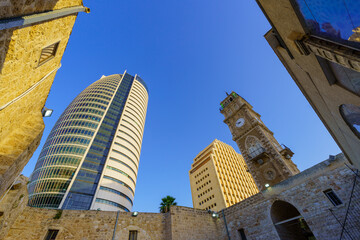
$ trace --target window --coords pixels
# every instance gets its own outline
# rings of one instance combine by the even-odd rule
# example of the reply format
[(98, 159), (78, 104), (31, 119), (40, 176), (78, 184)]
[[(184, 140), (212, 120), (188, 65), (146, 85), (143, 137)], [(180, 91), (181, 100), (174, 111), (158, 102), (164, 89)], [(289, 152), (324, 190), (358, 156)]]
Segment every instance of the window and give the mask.
[(340, 113), (347, 124), (357, 137), (360, 138), (360, 107), (352, 104), (344, 104), (340, 106)]
[(137, 240), (138, 231), (134, 230), (135, 231), (129, 231), (129, 240)]
[(245, 229), (240, 229), (238, 230), (240, 237), (240, 239), (243, 240), (247, 240), (244, 230)]
[(342, 202), (339, 198), (333, 191), (332, 189), (327, 189), (329, 190), (324, 191), (324, 193), (327, 197), (332, 203), (335, 206), (342, 204)]
[(59, 42), (55, 43), (42, 49), (41, 54), (39, 60), (39, 65), (41, 65), (55, 56), (59, 45)]
[(55, 240), (57, 235), (59, 231), (60, 230), (53, 230), (49, 229), (45, 238), (45, 240)]
[(357, 11), (359, 6), (358, 1), (339, 1), (317, 0), (296, 0), (295, 5), (297, 9), (303, 17), (302, 21), (305, 25), (308, 31), (313, 35), (346, 44), (352, 46), (359, 47), (359, 31), (360, 19)]

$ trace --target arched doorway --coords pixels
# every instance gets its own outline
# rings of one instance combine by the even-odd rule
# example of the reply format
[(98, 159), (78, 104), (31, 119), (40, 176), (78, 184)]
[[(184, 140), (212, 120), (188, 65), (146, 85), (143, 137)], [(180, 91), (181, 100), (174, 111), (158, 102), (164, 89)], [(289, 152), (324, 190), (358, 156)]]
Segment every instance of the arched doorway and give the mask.
[(316, 239), (308, 226), (306, 222), (297, 209), (291, 204), (284, 201), (277, 200), (273, 204), (271, 208), (271, 218), (281, 240), (316, 240)]

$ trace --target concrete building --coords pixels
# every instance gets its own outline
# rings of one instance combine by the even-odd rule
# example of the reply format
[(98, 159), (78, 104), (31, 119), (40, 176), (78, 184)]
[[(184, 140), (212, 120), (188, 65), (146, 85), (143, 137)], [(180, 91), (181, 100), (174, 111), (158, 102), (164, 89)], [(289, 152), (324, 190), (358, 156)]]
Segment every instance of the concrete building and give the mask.
[(42, 112), (56, 73), (61, 66), (60, 62), (68, 42), (78, 12), (89, 12), (89, 9), (85, 8), (81, 0), (40, 0), (20, 1), (1, 0), (0, 5), (0, 198), (18, 176), (40, 143), (44, 127)]
[(196, 156), (189, 172), (191, 189), (192, 195), (193, 207), (199, 209), (219, 211), (243, 200), (259, 192), (258, 189), (252, 177), (248, 171), (243, 157), (230, 146), (218, 140), (215, 140)]
[(56, 240), (69, 239), (99, 239), (108, 240), (112, 239), (123, 240), (133, 239), (164, 240), (242, 240), (246, 239), (267, 240), (307, 240), (315, 238), (319, 240), (360, 239), (359, 209), (360, 205), (360, 177), (356, 176), (353, 169), (346, 166), (347, 160), (341, 154), (314, 166), (278, 184), (260, 192), (215, 214), (203, 210), (173, 205), (167, 213), (134, 213), (121, 212), (74, 210), (59, 210), (32, 208), (26, 205), (28, 196), (26, 190), (27, 179), (22, 177), (19, 181), (0, 204), (0, 240), (26, 239), (31, 240), (45, 239), (50, 235)]
[(221, 102), (220, 112), (225, 116), (224, 122), (228, 125), (234, 140), (237, 144), (245, 160), (247, 166), (257, 185), (260, 190), (263, 190), (299, 173), (297, 166), (293, 163), (291, 159), (293, 152), (284, 145), (280, 145), (271, 132), (262, 121), (260, 116), (247, 101), (234, 92), (233, 92)]
[(272, 29), (265, 34), (265, 38), (328, 130), (350, 162), (360, 169), (360, 56), (360, 16), (358, 12), (360, 5), (359, 1), (342, 1), (310, 0), (306, 1), (298, 0), (256, 0), (260, 7), (272, 26)]
[(131, 211), (133, 203), (143, 135), (148, 99), (148, 93), (147, 86), (139, 76), (134, 77), (126, 73), (103, 77), (89, 86), (75, 98), (62, 114), (54, 126), (47, 139), (40, 154), (29, 184), (29, 205), (34, 207), (68, 209), (91, 209), (117, 211)]

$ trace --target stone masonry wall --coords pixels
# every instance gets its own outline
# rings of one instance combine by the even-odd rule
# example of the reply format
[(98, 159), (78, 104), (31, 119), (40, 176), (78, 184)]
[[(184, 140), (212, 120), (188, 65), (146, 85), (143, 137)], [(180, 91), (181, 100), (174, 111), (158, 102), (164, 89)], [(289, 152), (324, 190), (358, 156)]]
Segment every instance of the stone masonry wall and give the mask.
[(26, 207), (28, 200), (27, 187), (26, 183), (28, 182), (28, 178), (21, 175), (13, 186), (7, 193), (4, 198), (0, 198), (0, 239), (3, 239), (7, 234), (7, 233), (14, 223), (18, 216), (20, 216)]
[(222, 219), (217, 218), (213, 218), (210, 213), (205, 210), (196, 209), (184, 207), (171, 207), (171, 237), (166, 239), (179, 240), (197, 240), (201, 239), (212, 240), (218, 240), (220, 235), (219, 234), (224, 227)]
[(22, 16), (51, 10), (55, 10), (64, 8), (74, 6), (82, 5), (82, 0), (0, 0), (0, 18), (8, 18)]
[[(0, 235), (0, 239), (8, 240), (25, 239), (31, 240), (44, 239), (48, 230), (53, 229), (60, 230), (56, 240), (69, 239), (101, 239), (103, 240), (112, 239), (116, 221), (117, 212), (95, 211), (59, 210), (51, 210), (26, 207), (13, 224), (7, 224), (12, 225), (10, 230), (6, 232), (6, 238)], [(139, 213), (137, 217), (132, 217), (131, 213), (119, 212), (118, 220), (115, 233), (115, 239), (120, 240), (127, 240), (129, 236), (129, 231), (134, 230), (138, 231), (138, 239), (145, 240), (165, 240), (169, 239), (178, 240), (195, 240), (220, 239), (218, 234), (223, 226), (221, 219), (212, 218), (210, 214), (204, 210), (198, 210), (190, 208), (177, 206), (171, 208), (171, 212), (165, 213)]]
[[(350, 195), (354, 178), (354, 174), (349, 168), (344, 165), (345, 161), (343, 160), (330, 161), (328, 160), (317, 165), (305, 171), (300, 174), (264, 191), (226, 209), (225, 214), (230, 235), (232, 240), (241, 239), (238, 230), (243, 228), (247, 237), (250, 239), (264, 240), (271, 239), (279, 239), (277, 232), (273, 224), (270, 212), (272, 204), (277, 200), (285, 201), (295, 206), (306, 221), (315, 236), (319, 240), (326, 240), (339, 239), (341, 230), (340, 225), (332, 215), (328, 209), (332, 209), (339, 219), (343, 220)], [(334, 207), (322, 191), (332, 188), (343, 202), (341, 205)], [(224, 230), (222, 234), (222, 239), (227, 239), (227, 235)], [(360, 212), (357, 216), (360, 217)]]
[[(117, 212), (96, 211), (58, 210), (39, 209), (27, 207), (23, 213), (18, 218), (4, 239), (8, 240), (25, 239), (44, 239), (49, 228), (59, 230), (56, 240), (69, 239), (92, 239), (96, 240), (100, 239), (104, 240), (108, 239), (112, 239), (116, 221)], [(166, 214), (154, 213), (141, 213), (136, 217), (132, 217), (130, 213), (120, 212), (116, 229), (115, 239), (128, 240), (130, 230), (138, 230), (138, 239), (155, 240), (165, 239), (165, 234), (164, 223), (166, 219)]]
[[(0, 32), (0, 197), (19, 174), (30, 158), (38, 146), (41, 138), (44, 127), (41, 110), (44, 106), (56, 73), (56, 68), (59, 67), (61, 59), (66, 47), (77, 15), (73, 14), (68, 16), (28, 26), (2, 30)], [(82, 5), (82, 0), (26, 0), (18, 0), (14, 1), (6, 0), (0, 0), (0, 18), (15, 16), (48, 10)], [(55, 57), (41, 65), (38, 64), (42, 48), (60, 41)], [(17, 101), (3, 108), (7, 104), (33, 86), (51, 72), (52, 72), (47, 78), (30, 92)], [(8, 9), (4, 13), (3, 9)]]

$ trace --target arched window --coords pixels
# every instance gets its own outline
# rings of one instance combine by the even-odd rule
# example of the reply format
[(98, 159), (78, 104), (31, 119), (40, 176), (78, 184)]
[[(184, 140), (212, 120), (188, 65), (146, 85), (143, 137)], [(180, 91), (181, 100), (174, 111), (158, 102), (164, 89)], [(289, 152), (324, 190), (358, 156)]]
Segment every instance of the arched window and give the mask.
[(278, 200), (273, 203), (271, 210), (271, 217), (274, 225), (281, 240), (286, 240), (290, 239), (295, 240), (316, 240), (316, 239), (308, 226), (306, 222), (299, 212), (294, 206), (284, 201)]
[(344, 120), (357, 137), (360, 138), (360, 107), (352, 104), (344, 104), (340, 106), (340, 112)]
[(246, 139), (245, 146), (246, 144), (246, 148), (250, 157), (253, 158), (264, 152), (265, 150), (262, 146), (260, 142), (256, 137), (252, 136), (248, 136)]

